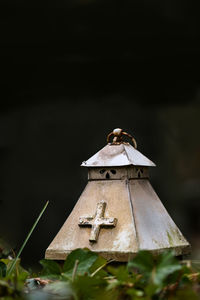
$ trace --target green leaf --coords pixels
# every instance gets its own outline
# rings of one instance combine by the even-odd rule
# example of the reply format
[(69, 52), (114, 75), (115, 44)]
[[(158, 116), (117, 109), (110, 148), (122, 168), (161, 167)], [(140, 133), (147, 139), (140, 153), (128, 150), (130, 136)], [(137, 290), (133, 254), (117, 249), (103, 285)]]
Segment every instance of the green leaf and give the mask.
[(195, 291), (189, 286), (186, 286), (185, 288), (178, 290), (174, 296), (170, 297), (170, 300), (199, 300), (199, 295), (197, 295)]
[(92, 265), (89, 270), (92, 277), (93, 276), (104, 277), (108, 275), (106, 271), (102, 268), (108, 263), (107, 260), (100, 256), (98, 256), (96, 260)]
[[(161, 254), (157, 256), (153, 256), (150, 252), (146, 251), (140, 251), (133, 260), (128, 263), (128, 268), (137, 268), (142, 274), (144, 279), (148, 281), (149, 284), (152, 284), (148, 288), (150, 292), (148, 293), (151, 294), (155, 291), (158, 292), (165, 284), (165, 282), (169, 275), (175, 274), (177, 271), (182, 269), (182, 267), (178, 261), (176, 259), (172, 251), (166, 251)], [(177, 278), (177, 276), (174, 277)]]
[(125, 265), (124, 267), (123, 265), (121, 266), (116, 267), (108, 266), (107, 268), (110, 274), (111, 273), (113, 275), (121, 282), (129, 281), (130, 279), (130, 275), (128, 270)]
[(7, 268), (5, 263), (1, 261), (0, 262), (0, 277), (5, 277), (6, 275)]
[(152, 271), (154, 267), (154, 258), (152, 254), (148, 251), (144, 250), (142, 251), (140, 251), (133, 260), (128, 263), (128, 269), (135, 268), (139, 269), (140, 272), (144, 274), (143, 275), (149, 276), (149, 275)]
[(132, 288), (130, 289), (128, 289), (126, 293), (131, 296), (134, 296), (134, 300), (139, 299), (137, 298), (141, 299), (141, 298), (144, 294), (145, 293), (141, 290), (136, 289)]
[(152, 297), (160, 291), (161, 290), (157, 288), (159, 287), (153, 283), (150, 282), (150, 283), (145, 286), (144, 289), (145, 293), (148, 297), (149, 298), (151, 299)]
[[(73, 271), (76, 271), (76, 275), (84, 275), (85, 273), (89, 273), (89, 271), (91, 267), (97, 259), (98, 258), (98, 254), (95, 253), (90, 251), (87, 249), (77, 249), (73, 251), (72, 251), (67, 258), (64, 264), (63, 271), (63, 276), (68, 278), (72, 278)], [(77, 268), (78, 269), (74, 270), (76, 263), (77, 261)]]
[(41, 260), (40, 259), (40, 264), (43, 266), (42, 275), (60, 275), (61, 273), (61, 269), (60, 265), (56, 262), (52, 260), (48, 260), (45, 259)]
[(169, 275), (174, 273), (182, 268), (182, 267), (178, 261), (174, 256), (173, 252), (171, 251), (167, 251), (169, 252), (163, 252), (159, 257), (157, 264), (156, 269), (154, 274), (152, 274), (154, 284), (159, 285), (157, 286), (162, 286), (165, 280)]
[(108, 291), (116, 289), (117, 287), (121, 285), (121, 282), (117, 279), (114, 278), (109, 281), (107, 286), (106, 289)]
[(85, 276), (77, 276), (74, 281), (72, 285), (77, 295), (77, 299), (88, 299), (86, 300), (93, 299), (97, 300), (96, 299), (105, 292), (104, 289), (105, 284), (106, 286), (106, 282), (104, 279), (96, 277), (90, 277), (87, 275), (83, 275)]
[[(15, 272), (14, 272), (9, 275), (7, 271), (6, 274), (6, 278), (10, 278), (10, 279), (15, 277), (17, 274), (17, 277), (18, 281), (22, 281), (26, 279), (28, 277), (29, 273), (28, 271), (23, 268), (20, 264), (21, 261), (20, 258), (18, 258), (15, 264)], [(13, 260), (7, 259), (1, 259), (1, 263), (2, 261), (6, 266), (6, 268), (8, 271), (11, 266), (13, 262)]]
[(18, 281), (24, 282), (27, 278), (29, 275), (30, 274), (26, 271), (24, 272), (20, 272), (20, 273), (17, 278), (18, 278)]
[(137, 275), (134, 273), (130, 273), (127, 267), (128, 266), (123, 265), (116, 267), (108, 266), (107, 268), (110, 274), (111, 274), (114, 276), (110, 276), (108, 283), (107, 290), (118, 290), (119, 294), (124, 290), (124, 292), (131, 287), (135, 286), (135, 284), (137, 281)]

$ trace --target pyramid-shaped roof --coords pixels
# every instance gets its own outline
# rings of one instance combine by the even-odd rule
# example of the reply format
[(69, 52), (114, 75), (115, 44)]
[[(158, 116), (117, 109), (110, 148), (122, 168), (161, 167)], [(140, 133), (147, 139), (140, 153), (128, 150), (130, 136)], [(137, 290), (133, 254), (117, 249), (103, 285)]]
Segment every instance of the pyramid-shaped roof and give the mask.
[(86, 161), (84, 161), (81, 165), (81, 166), (90, 167), (122, 166), (132, 165), (137, 166), (155, 166), (155, 164), (140, 152), (133, 147), (133, 146), (128, 143), (122, 143), (120, 144), (108, 144), (94, 155)]

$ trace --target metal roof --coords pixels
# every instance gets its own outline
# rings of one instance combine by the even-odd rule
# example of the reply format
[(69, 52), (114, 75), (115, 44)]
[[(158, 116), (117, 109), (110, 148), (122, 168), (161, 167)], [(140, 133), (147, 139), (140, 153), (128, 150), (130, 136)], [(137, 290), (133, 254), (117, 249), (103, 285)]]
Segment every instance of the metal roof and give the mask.
[(86, 161), (84, 161), (81, 165), (81, 166), (90, 167), (122, 166), (130, 165), (141, 166), (155, 166), (155, 164), (145, 156), (128, 143), (122, 143), (120, 144), (108, 144), (94, 155)]

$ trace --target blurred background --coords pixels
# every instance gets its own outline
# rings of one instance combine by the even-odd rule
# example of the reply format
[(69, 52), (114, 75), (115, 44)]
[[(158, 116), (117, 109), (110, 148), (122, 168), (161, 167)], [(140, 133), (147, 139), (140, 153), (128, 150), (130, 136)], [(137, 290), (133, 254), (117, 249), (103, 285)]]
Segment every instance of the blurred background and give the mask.
[(200, 141), (199, 137), (200, 123), (200, 20), (199, 16), (200, 4), (191, 0), (153, 0), (149, 1), (129, 0), (120, 1), (102, 0), (68, 0), (46, 1), (2, 0), (0, 6), (0, 57), (1, 61), (0, 102), (0, 237), (10, 243), (15, 250), (19, 249), (37, 216), (47, 200), (51, 202), (22, 254), (22, 260), (25, 265), (36, 264), (38, 260), (44, 257), (45, 250), (64, 222), (74, 206), (87, 182), (87, 170), (79, 167), (81, 163), (106, 145), (106, 135), (116, 127), (122, 128), (137, 138), (138, 150), (156, 163), (157, 167), (151, 169), (151, 183), (170, 214), (193, 247), (192, 257), (200, 258)]

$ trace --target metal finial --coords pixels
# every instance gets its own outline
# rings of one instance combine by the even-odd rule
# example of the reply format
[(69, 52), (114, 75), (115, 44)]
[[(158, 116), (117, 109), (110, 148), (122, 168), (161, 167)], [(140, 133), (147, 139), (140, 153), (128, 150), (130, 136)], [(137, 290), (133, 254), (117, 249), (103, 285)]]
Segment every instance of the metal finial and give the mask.
[(137, 144), (135, 139), (128, 133), (127, 133), (120, 128), (117, 128), (112, 131), (112, 132), (108, 134), (107, 139), (107, 143), (111, 142), (109, 141), (111, 136), (113, 136), (114, 137), (112, 143), (110, 144), (117, 145), (123, 143), (124, 143), (122, 139), (123, 136), (128, 136), (132, 140), (134, 148), (136, 149), (137, 148)]

